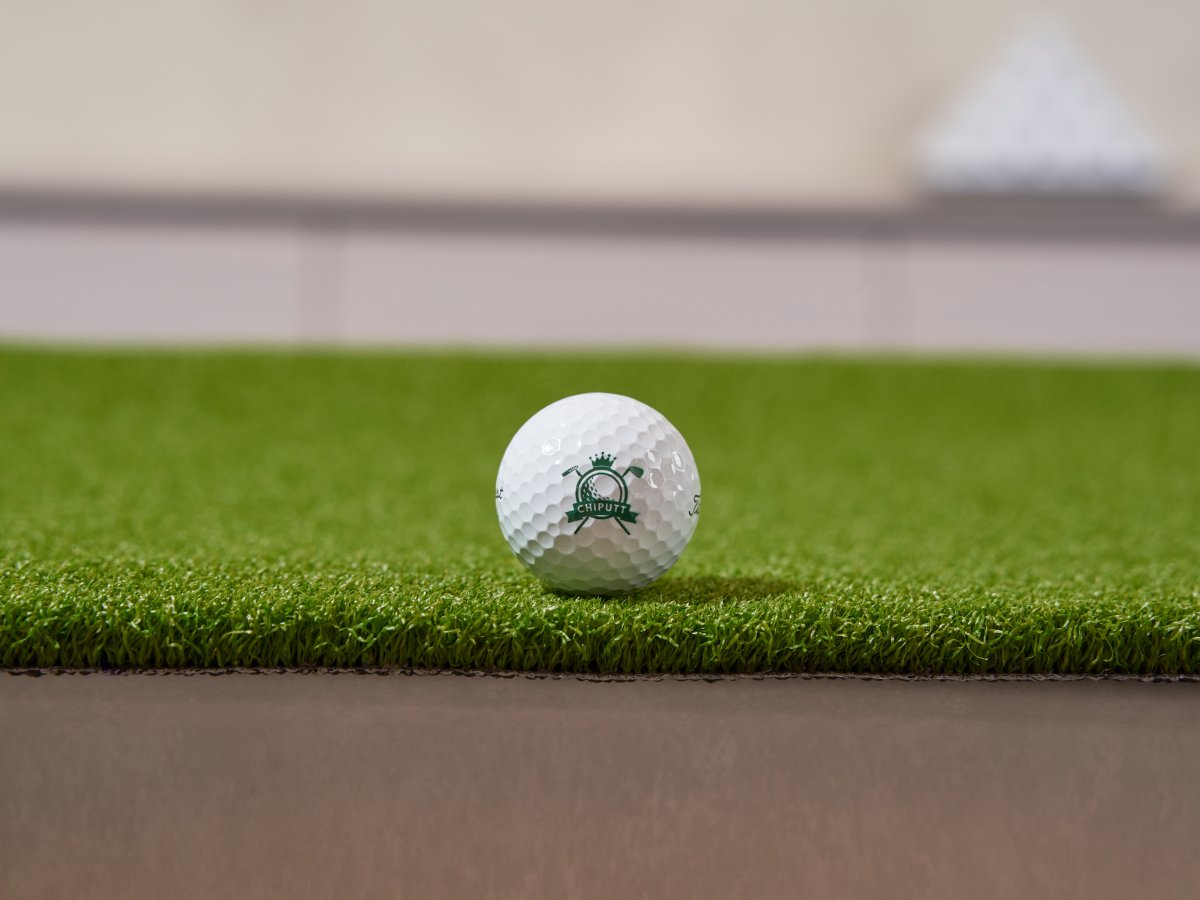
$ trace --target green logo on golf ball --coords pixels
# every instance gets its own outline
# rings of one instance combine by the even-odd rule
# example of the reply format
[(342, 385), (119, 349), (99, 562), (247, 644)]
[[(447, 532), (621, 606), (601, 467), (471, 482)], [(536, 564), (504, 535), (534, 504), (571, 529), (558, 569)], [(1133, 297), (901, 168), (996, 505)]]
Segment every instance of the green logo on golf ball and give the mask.
[(643, 469), (633, 464), (620, 473), (613, 468), (615, 457), (605, 453), (591, 457), (592, 468), (582, 473), (577, 465), (563, 472), (563, 477), (575, 473), (578, 477), (576, 488), (576, 502), (567, 513), (567, 521), (580, 523), (575, 529), (575, 534), (591, 519), (614, 519), (626, 534), (630, 533), (625, 523), (636, 524), (638, 513), (631, 510), (628, 500), (627, 474), (639, 479), (643, 474)]

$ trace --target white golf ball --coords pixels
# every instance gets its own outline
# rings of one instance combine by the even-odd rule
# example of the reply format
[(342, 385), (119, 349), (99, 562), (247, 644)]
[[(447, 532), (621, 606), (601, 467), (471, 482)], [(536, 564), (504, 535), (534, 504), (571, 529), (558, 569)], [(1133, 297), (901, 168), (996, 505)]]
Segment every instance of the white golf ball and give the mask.
[(608, 393), (589, 393), (564, 398), (540, 410), (519, 429), (504, 454), (497, 477), (496, 506), (502, 532), (516, 556), (547, 585), (565, 591), (590, 594), (624, 593), (643, 587), (665, 573), (679, 558), (697, 526), (700, 509), (700, 480), (693, 456), (681, 434), (659, 412), (632, 398)]

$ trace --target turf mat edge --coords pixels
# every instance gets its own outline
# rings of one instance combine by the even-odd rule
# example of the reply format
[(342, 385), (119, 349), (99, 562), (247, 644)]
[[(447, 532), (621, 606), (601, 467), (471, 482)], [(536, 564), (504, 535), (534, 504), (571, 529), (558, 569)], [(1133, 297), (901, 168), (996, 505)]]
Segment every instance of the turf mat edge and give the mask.
[[(502, 583), (485, 588), (476, 580), (430, 578), (416, 581), (384, 570), (300, 571), (277, 567), (256, 571), (184, 568), (170, 562), (144, 567), (80, 566), (52, 571), (29, 562), (0, 568), (0, 666), (12, 668), (408, 667), (625, 674), (674, 673), (804, 672), (926, 674), (1200, 674), (1200, 608), (1191, 598), (1128, 599), (1118, 594), (1068, 598), (950, 596), (932, 592), (892, 596), (866, 595), (845, 589), (791, 590), (782, 582), (730, 582), (744, 597), (727, 599), (717, 578), (700, 594), (693, 579), (670, 580), (629, 598), (540, 597), (513, 601)], [(682, 590), (690, 600), (669, 599)]]

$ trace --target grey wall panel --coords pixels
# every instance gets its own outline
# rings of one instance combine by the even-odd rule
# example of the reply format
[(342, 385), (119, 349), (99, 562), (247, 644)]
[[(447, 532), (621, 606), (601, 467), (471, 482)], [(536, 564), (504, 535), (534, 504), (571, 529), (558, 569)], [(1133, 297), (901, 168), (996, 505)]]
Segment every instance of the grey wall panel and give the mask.
[(813, 222), (790, 231), (712, 233), (524, 227), (450, 227), (287, 214), (227, 218), (130, 216), (0, 217), (0, 338), (108, 342), (293, 342), (372, 344), (727, 347), (733, 349), (816, 349), (1200, 356), (1200, 230), (1183, 227), (1103, 233), (1008, 231), (982, 226), (952, 230), (902, 222)]
[(852, 347), (861, 345), (864, 331), (860, 245), (852, 239), (762, 243), (679, 238), (642, 239), (606, 237), (388, 233), (358, 232), (347, 237), (344, 274), (345, 336), (351, 340), (486, 344), (715, 345), (738, 347)]
[(117, 341), (278, 341), (297, 337), (298, 243), (292, 229), (203, 225), (156, 227), (149, 225), (89, 223), (0, 222), (0, 336), (21, 338)]
[(912, 339), (914, 347), (935, 349), (1200, 355), (1200, 244), (1178, 242), (1121, 244), (1112, 241), (988, 242), (947, 240), (915, 242), (910, 248), (907, 278), (913, 312)]

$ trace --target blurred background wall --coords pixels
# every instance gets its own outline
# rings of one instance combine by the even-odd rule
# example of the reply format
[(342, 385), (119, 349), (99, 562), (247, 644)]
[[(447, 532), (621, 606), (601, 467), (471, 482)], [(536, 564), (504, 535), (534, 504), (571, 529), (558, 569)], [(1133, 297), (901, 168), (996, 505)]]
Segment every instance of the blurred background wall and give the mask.
[(500, 6), (469, 0), (428, 4), (368, 2), (40, 3), (2, 0), (0, 21), (0, 338), (126, 341), (283, 341), (484, 344), (626, 344), (1200, 354), (1200, 4), (1178, 0), (1028, 4), (1014, 0), (813, 3), (728, 0), (577, 5), (519, 0)]

